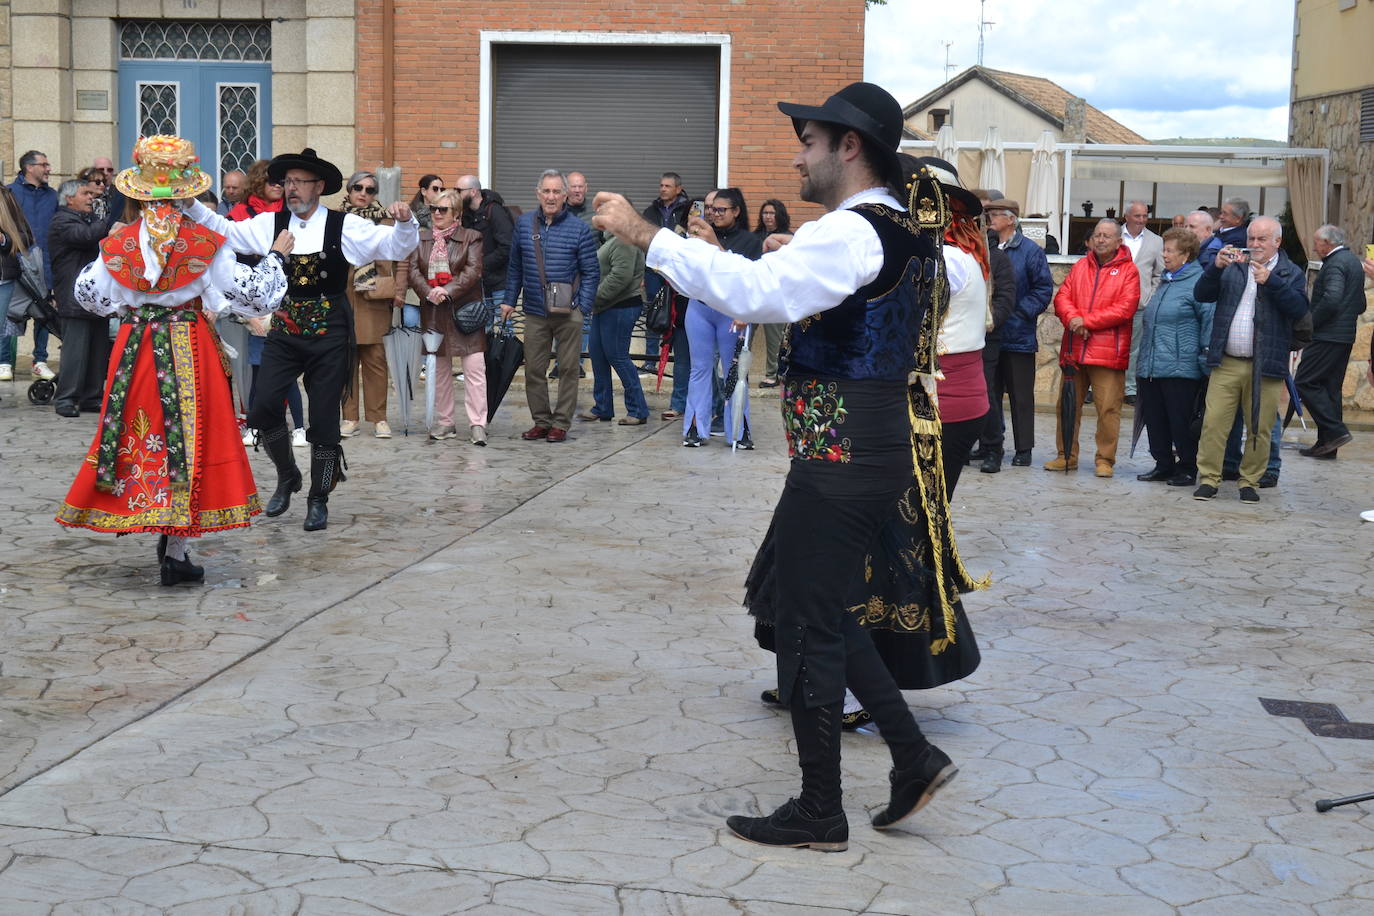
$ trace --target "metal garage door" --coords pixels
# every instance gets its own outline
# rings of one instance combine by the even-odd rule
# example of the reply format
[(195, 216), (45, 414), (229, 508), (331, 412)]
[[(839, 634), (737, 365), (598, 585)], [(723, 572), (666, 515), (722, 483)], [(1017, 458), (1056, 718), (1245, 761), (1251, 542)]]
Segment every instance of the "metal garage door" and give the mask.
[(546, 167), (585, 173), (592, 191), (614, 190), (629, 194), (641, 209), (655, 197), (661, 172), (678, 171), (688, 192), (699, 196), (716, 184), (720, 48), (710, 47), (497, 45), (492, 46), (492, 185), (509, 203), (527, 209), (534, 206), (537, 177)]

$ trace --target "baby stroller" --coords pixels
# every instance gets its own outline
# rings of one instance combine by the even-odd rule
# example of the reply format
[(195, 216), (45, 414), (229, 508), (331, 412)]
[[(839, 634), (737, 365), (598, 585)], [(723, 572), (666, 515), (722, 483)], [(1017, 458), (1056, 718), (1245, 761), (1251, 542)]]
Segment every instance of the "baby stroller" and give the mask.
[[(24, 333), (28, 320), (32, 319), (40, 326), (46, 328), (52, 338), (61, 339), (62, 326), (59, 314), (50, 294), (44, 292), (41, 296), (31, 287), (28, 276), (21, 274), (12, 297), (6, 318), (9, 324), (9, 330), (17, 337)], [(35, 378), (27, 390), (28, 401), (36, 405), (46, 405), (54, 399), (56, 390), (56, 379)]]

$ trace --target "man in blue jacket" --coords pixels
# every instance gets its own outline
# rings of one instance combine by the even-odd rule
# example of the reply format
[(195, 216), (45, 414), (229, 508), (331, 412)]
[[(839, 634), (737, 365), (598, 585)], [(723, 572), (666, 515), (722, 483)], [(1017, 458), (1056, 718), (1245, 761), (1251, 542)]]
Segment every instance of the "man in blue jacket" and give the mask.
[[(513, 234), (507, 270), (506, 299), (500, 314), (507, 319), (519, 301), (525, 313), (526, 394), (534, 425), (522, 435), (522, 439), (564, 442), (577, 406), (578, 373), (560, 372), (556, 406), (551, 407), (546, 376), (551, 345), (556, 347), (557, 364), (567, 367), (580, 364), (582, 318), (591, 314), (600, 277), (595, 236), (590, 226), (567, 210), (568, 185), (563, 174), (556, 170), (545, 170), (537, 185), (539, 209), (521, 214)], [(560, 313), (556, 305), (563, 298), (572, 309)]]
[[(57, 192), (47, 184), (51, 168), (47, 155), (38, 150), (29, 150), (20, 157), (20, 173), (9, 187), (29, 224), (35, 240), (43, 255), (44, 277), (51, 290), (52, 268), (48, 245), (49, 228), (58, 206)], [(55, 375), (47, 365), (49, 332), (46, 327), (34, 321), (33, 340), (33, 376), (51, 380)], [(14, 353), (0, 354), (0, 363), (14, 364)]]
[(1304, 273), (1280, 250), (1281, 226), (1275, 218), (1261, 216), (1251, 221), (1247, 235), (1248, 258), (1232, 244), (1223, 247), (1194, 288), (1197, 301), (1217, 301), (1208, 356), (1210, 375), (1199, 452), (1199, 483), (1193, 498), (1208, 501), (1217, 494), (1227, 436), (1238, 408), (1243, 415), (1247, 430), (1246, 448), (1240, 466), (1240, 499), (1247, 502), (1259, 502), (1256, 486), (1268, 460), (1269, 442), (1288, 365), (1294, 323), (1309, 311)]
[(1001, 343), (995, 370), (990, 379), (989, 392), (991, 410), (982, 437), (982, 449), (1000, 465), (1005, 433), (1002, 405), (1004, 393), (1010, 399), (1015, 453), (1012, 466), (1029, 466), (1034, 442), (1035, 356), (1038, 349), (1037, 326), (1039, 316), (1047, 309), (1055, 290), (1045, 251), (1035, 242), (1027, 240), (1018, 228), (1019, 205), (1016, 201), (1001, 199), (988, 202), (984, 210), (994, 242), (1011, 260), (1015, 274), (1015, 307), (1000, 329)]

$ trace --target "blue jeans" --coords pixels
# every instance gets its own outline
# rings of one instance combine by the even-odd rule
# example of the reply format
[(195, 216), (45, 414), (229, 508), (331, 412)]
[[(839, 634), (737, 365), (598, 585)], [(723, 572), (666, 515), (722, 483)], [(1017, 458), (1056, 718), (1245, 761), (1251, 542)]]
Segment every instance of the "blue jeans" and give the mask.
[(629, 355), (632, 331), (642, 308), (626, 307), (608, 309), (591, 317), (590, 356), (594, 378), (594, 405), (591, 412), (602, 418), (614, 417), (614, 393), (611, 375), (612, 369), (621, 381), (626, 412), (632, 418), (647, 419), (649, 410), (641, 385), (639, 374)]
[(421, 312), (419, 305), (412, 305), (407, 303), (403, 305), (403, 313), (402, 318), (403, 326), (407, 328), (419, 328)]
[[(731, 404), (727, 400), (719, 409), (715, 403), (723, 387), (716, 373), (717, 357), (726, 373), (734, 359), (735, 344), (743, 331), (731, 331), (732, 319), (700, 301), (690, 300), (686, 318), (686, 331), (691, 340), (691, 374), (683, 430), (684, 437), (695, 427), (698, 435), (704, 438), (709, 437), (713, 418), (727, 412)], [(748, 422), (748, 397), (746, 389), (743, 411), (744, 423)], [(740, 432), (727, 430), (727, 441), (734, 441), (729, 432)]]
[(33, 353), (32, 358), (34, 363), (46, 362), (49, 355), (48, 351), (49, 331), (47, 327), (35, 321), (33, 325)]
[(11, 280), (0, 283), (0, 364), (14, 366), (17, 356), (17, 346), (16, 337), (11, 334), (5, 334), (5, 328), (9, 325), (6, 316), (8, 307), (13, 296), (17, 280)]
[[(1227, 442), (1223, 463), (1223, 470), (1227, 472), (1238, 472), (1242, 457), (1242, 432), (1243, 426), (1242, 415), (1238, 412)], [(1281, 442), (1283, 430), (1282, 415), (1274, 424), (1270, 443), (1270, 449), (1267, 472), (1278, 476), (1281, 466)]]

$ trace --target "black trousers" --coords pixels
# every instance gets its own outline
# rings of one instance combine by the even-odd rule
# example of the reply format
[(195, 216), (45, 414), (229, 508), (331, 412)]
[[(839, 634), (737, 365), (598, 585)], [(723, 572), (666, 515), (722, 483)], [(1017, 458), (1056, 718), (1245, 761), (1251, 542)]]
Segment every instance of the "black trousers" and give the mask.
[(108, 318), (64, 318), (62, 322), (63, 336), (60, 357), (60, 373), (57, 381), (54, 407), (75, 407), (80, 410), (95, 412), (101, 409), (111, 347)]
[(1349, 433), (1343, 422), (1341, 389), (1353, 344), (1322, 341), (1313, 341), (1304, 348), (1295, 378), (1295, 383), (1304, 407), (1316, 423), (1319, 443), (1329, 442)]
[[(990, 408), (981, 437), (982, 449), (1001, 452), (1004, 448), (1005, 428), (1002, 406), (1004, 395), (1010, 400), (1014, 445), (1016, 451), (1030, 451), (1034, 448), (1035, 386), (1035, 354), (999, 350), (992, 372), (987, 374)], [(987, 357), (985, 349), (985, 367)]]
[(943, 424), (941, 435), (942, 460), (947, 496), (952, 496), (963, 469), (967, 464), (969, 455), (972, 451), (974, 444), (987, 426), (987, 415), (972, 419)]
[(267, 431), (284, 425), (287, 393), (303, 373), (309, 412), (307, 438), (315, 445), (337, 445), (340, 441), (340, 422), (343, 393), (349, 378), (349, 331), (343, 309), (336, 308), (331, 315), (327, 333), (314, 337), (289, 335), (277, 330), (270, 331), (266, 339), (255, 391), (246, 422), (250, 428)]
[(1159, 470), (1196, 474), (1198, 441), (1193, 434), (1191, 421), (1201, 380), (1197, 379), (1177, 378), (1137, 378), (1137, 411), (1142, 411), (1149, 440), (1149, 451)]

